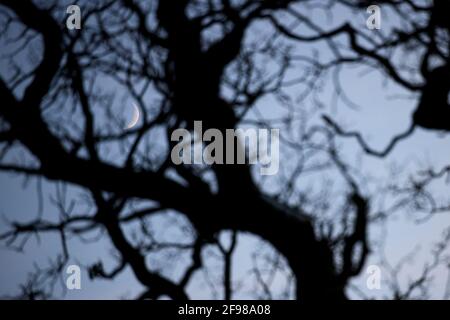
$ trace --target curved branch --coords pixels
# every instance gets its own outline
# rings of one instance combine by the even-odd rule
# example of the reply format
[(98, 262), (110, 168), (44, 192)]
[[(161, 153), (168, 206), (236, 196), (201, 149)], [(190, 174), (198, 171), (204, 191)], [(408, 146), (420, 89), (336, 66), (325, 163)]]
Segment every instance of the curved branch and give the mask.
[(355, 138), (366, 153), (378, 157), (384, 157), (389, 154), (396, 145), (400, 141), (407, 138), (413, 133), (415, 128), (415, 123), (411, 124), (409, 128), (404, 132), (395, 136), (385, 148), (384, 150), (380, 151), (375, 150), (368, 146), (359, 132), (351, 131), (346, 131), (343, 129), (335, 122), (329, 117), (326, 115), (321, 116), (325, 122), (339, 135), (345, 137), (350, 137)]

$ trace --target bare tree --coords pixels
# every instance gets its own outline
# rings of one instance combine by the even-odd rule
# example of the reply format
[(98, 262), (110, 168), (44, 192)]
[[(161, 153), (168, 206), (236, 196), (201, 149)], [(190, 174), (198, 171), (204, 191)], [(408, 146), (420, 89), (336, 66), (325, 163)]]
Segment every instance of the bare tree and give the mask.
[[(255, 1), (201, 0), (157, 1), (99, 1), (82, 3), (82, 30), (66, 30), (65, 25), (65, 7), (62, 3), (2, 0), (0, 6), (4, 41), (10, 45), (3, 58), (9, 69), (1, 74), (0, 142), (1, 170), (49, 181), (59, 186), (54, 202), (60, 213), (59, 220), (49, 221), (39, 216), (28, 223), (11, 222), (9, 230), (0, 235), (0, 239), (10, 247), (22, 249), (30, 235), (51, 232), (59, 233), (63, 251), (49, 271), (38, 270), (23, 288), (21, 296), (29, 298), (48, 298), (51, 286), (73, 253), (68, 249), (67, 238), (99, 229), (110, 239), (118, 253), (110, 272), (99, 262), (89, 267), (90, 278), (113, 279), (129, 266), (138, 281), (146, 288), (138, 298), (155, 299), (164, 296), (181, 300), (189, 299), (186, 289), (196, 272), (205, 269), (205, 249), (215, 247), (223, 261), (223, 297), (230, 300), (238, 286), (232, 279), (232, 256), (241, 233), (256, 234), (274, 249), (263, 271), (255, 262), (253, 274), (265, 297), (272, 298), (269, 287), (276, 270), (287, 270), (288, 278), (295, 281), (295, 297), (304, 300), (345, 300), (350, 280), (361, 273), (371, 249), (367, 229), (378, 213), (371, 205), (372, 196), (364, 191), (361, 173), (344, 161), (337, 142), (346, 137), (356, 137), (365, 155), (384, 157), (403, 139), (411, 135), (417, 126), (435, 130), (450, 131), (448, 96), (450, 86), (448, 58), (450, 27), (445, 16), (447, 2), (379, 1), (400, 17), (404, 17), (405, 28), (371, 36), (347, 22), (337, 27), (320, 25), (307, 13), (316, 8), (331, 10), (336, 5), (358, 10), (367, 6), (367, 1), (313, 1), (275, 0)], [(298, 86), (301, 97), (315, 95), (326, 72), (350, 64), (360, 64), (382, 71), (390, 79), (420, 97), (409, 130), (400, 134), (382, 151), (372, 149), (359, 132), (347, 131), (326, 114), (321, 122), (309, 122), (321, 108), (299, 108), (286, 94), (287, 87)], [(266, 192), (264, 179), (255, 175), (251, 165), (175, 165), (171, 160), (171, 133), (178, 128), (192, 130), (195, 120), (202, 120), (204, 129), (226, 130), (246, 125), (281, 128), (282, 153), (293, 160), (281, 168), (275, 193)], [(147, 256), (167, 250), (189, 254), (191, 260), (179, 277), (168, 277), (147, 262)], [(298, 186), (305, 175), (324, 172), (327, 176), (331, 171), (342, 182), (341, 195), (330, 201), (325, 180), (321, 194), (307, 193)], [(170, 217), (175, 212), (183, 236), (174, 241), (160, 240), (148, 222), (155, 216)], [(399, 198), (407, 193), (414, 202), (432, 179), (443, 177), (448, 168), (430, 172), (411, 189), (397, 188)], [(122, 104), (130, 99), (136, 103), (142, 114), (140, 125), (127, 129)], [(286, 113), (273, 116), (264, 115), (257, 110), (258, 101), (272, 96)], [(83, 202), (89, 205), (81, 213), (65, 197), (67, 185), (84, 189)], [(318, 41), (329, 47), (328, 61), (298, 52)], [(406, 59), (397, 60), (391, 57), (395, 51), (410, 53), (413, 47), (413, 67), (405, 65)], [(220, 241), (219, 234), (231, 230), (231, 242), (227, 246)], [(139, 225), (139, 236), (127, 235), (128, 225)], [(432, 211), (448, 211), (448, 206), (434, 204)], [(262, 38), (255, 35), (259, 23), (264, 25)], [(337, 82), (336, 90), (346, 99)], [(402, 197), (400, 207), (409, 202)], [(435, 203), (431, 194), (427, 199)]]

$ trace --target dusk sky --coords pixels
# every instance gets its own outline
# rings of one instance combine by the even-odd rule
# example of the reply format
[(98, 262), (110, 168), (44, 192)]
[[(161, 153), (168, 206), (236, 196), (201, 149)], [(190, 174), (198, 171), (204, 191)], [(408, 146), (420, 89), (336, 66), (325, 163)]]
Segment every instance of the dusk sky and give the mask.
[[(386, 77), (381, 71), (362, 66), (347, 65), (338, 73), (342, 88), (355, 107), (350, 107), (342, 98), (336, 99), (336, 87), (332, 71), (322, 78), (322, 85), (316, 93), (299, 102), (302, 85), (285, 89), (298, 111), (310, 112), (308, 125), (323, 124), (322, 114), (327, 114), (346, 129), (360, 132), (370, 146), (376, 150), (383, 150), (394, 136), (405, 131), (411, 123), (411, 115), (417, 104), (417, 98)], [(424, 265), (432, 260), (431, 250), (450, 226), (450, 212), (442, 212), (426, 220), (427, 214), (418, 212), (402, 207), (391, 214), (384, 223), (372, 223), (369, 228), (372, 250), (363, 272), (351, 282), (370, 298), (389, 298), (389, 272), (381, 266), (382, 259), (394, 266), (411, 252), (416, 254), (399, 274), (400, 284), (407, 284), (409, 280), (420, 275)], [(354, 138), (337, 138), (341, 158), (360, 175), (354, 178), (360, 183), (365, 194), (374, 195), (370, 214), (374, 214), (382, 207), (383, 196), (379, 189), (393, 183), (406, 186), (408, 179), (419, 171), (431, 168), (437, 170), (447, 165), (450, 158), (450, 139), (448, 133), (416, 128), (413, 135), (398, 143), (388, 156), (381, 158), (366, 155)], [(113, 246), (108, 238), (97, 230), (85, 238), (86, 243), (77, 238), (69, 239), (69, 249), (72, 254), (69, 263), (82, 266), (82, 289), (62, 291), (66, 275), (62, 275), (56, 291), (58, 297), (65, 299), (134, 299), (144, 288), (135, 278), (129, 268), (113, 281), (97, 279), (91, 281), (84, 267), (102, 260), (107, 270), (113, 267)], [(53, 201), (60, 183), (0, 171), (0, 234), (8, 228), (7, 221), (30, 221), (38, 216), (39, 207), (42, 207), (42, 217), (57, 222), (59, 212)], [(61, 252), (59, 234), (51, 234), (29, 237), (23, 252), (17, 252), (5, 247), (2, 241), (0, 251), (0, 297), (10, 297), (18, 293), (19, 285), (26, 282), (28, 273), (36, 266), (43, 268)], [(270, 247), (255, 236), (239, 232), (239, 243), (233, 259), (233, 274), (238, 288), (233, 298), (253, 299), (256, 286), (252, 277), (248, 276), (252, 267), (252, 254), (257, 253), (270, 255)], [(211, 247), (205, 252), (209, 273), (198, 272), (187, 288), (193, 299), (221, 297), (220, 288), (216, 294), (206, 282), (220, 278), (220, 263), (215, 257), (217, 250)], [(365, 28), (368, 13), (363, 10), (353, 13), (337, 5), (330, 11), (315, 9), (308, 15), (318, 24), (328, 29), (348, 20), (356, 28)], [(299, 188), (315, 193), (328, 184), (334, 196), (344, 189), (342, 179), (334, 170), (302, 176)], [(157, 216), (150, 221), (152, 228), (165, 239), (189, 242), (189, 237), (175, 225), (186, 224), (185, 219), (174, 213), (165, 216)], [(248, 120), (283, 117), (289, 114), (272, 95), (260, 100), (246, 116)], [(161, 256), (147, 257), (164, 275), (178, 277), (189, 261), (189, 254), (168, 254), (165, 261)], [(128, 121), (133, 117), (133, 99), (124, 92), (118, 92), (110, 109)], [(450, 272), (442, 267), (433, 272), (431, 298), (442, 299)], [(325, 41), (303, 46), (293, 43), (298, 54), (313, 55), (316, 50), (324, 61), (331, 55)], [(366, 270), (369, 265), (379, 265), (382, 270), (382, 284), (380, 290), (369, 290), (366, 285), (367, 275)], [(92, 208), (82, 204), (84, 190), (68, 184), (67, 200), (78, 199), (75, 212), (93, 213)], [(271, 37), (273, 30), (263, 23), (257, 23), (247, 30), (246, 41)], [(253, 174), (268, 194), (278, 190), (280, 176), (275, 175), (262, 179), (254, 167)], [(402, 25), (388, 8), (381, 6), (382, 18), (381, 30), (372, 32), (388, 32), (392, 26)], [(274, 298), (294, 298), (293, 293), (287, 297), (280, 295), (291, 279), (280, 272), (272, 284)], [(289, 171), (295, 160), (286, 146), (281, 145), (280, 172)], [(433, 184), (433, 193), (444, 202), (449, 202), (449, 181)], [(8, 155), (8, 159), (29, 158), (21, 147)], [(302, 73), (302, 66), (298, 64), (288, 73), (291, 80)], [(114, 90), (116, 84), (109, 79), (98, 86), (106, 90)], [(0, 59), (0, 74), (2, 78), (10, 71), (9, 66)], [(0, 35), (0, 53), (8, 52), (11, 48)], [(109, 159), (112, 163), (120, 150), (117, 146), (109, 150)], [(140, 227), (132, 223), (126, 227), (130, 235)], [(395, 203), (400, 198), (388, 197), (383, 205)], [(348, 289), (349, 297), (360, 298), (354, 291)], [(55, 106), (48, 117), (58, 117)], [(228, 232), (221, 234), (224, 242), (228, 242)], [(304, 124), (294, 121), (292, 127), (299, 128)], [(38, 201), (40, 186), (43, 202)], [(27, 63), (28, 56), (24, 55), (22, 63)], [(64, 23), (64, 13), (58, 18)], [(149, 93), (149, 101), (156, 98)], [(272, 68), (268, 62), (267, 66), (269, 73)], [(333, 205), (338, 206), (339, 196)], [(136, 200), (136, 206), (143, 204)]]

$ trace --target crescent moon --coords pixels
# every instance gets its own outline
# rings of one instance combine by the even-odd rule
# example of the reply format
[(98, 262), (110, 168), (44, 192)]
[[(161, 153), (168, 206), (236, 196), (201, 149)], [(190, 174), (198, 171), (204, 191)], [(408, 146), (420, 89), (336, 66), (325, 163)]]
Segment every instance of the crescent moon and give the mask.
[(134, 127), (138, 122), (140, 117), (140, 111), (137, 105), (135, 104), (133, 104), (133, 116), (131, 120), (126, 127), (126, 129), (130, 129)]

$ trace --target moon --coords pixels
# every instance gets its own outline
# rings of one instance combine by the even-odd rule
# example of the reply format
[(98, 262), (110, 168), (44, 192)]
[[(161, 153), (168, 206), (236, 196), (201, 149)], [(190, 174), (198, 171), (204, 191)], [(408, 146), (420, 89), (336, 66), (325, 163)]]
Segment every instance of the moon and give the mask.
[(130, 129), (134, 127), (138, 122), (140, 117), (140, 111), (137, 105), (133, 103), (133, 115), (131, 121), (127, 124), (126, 129)]

